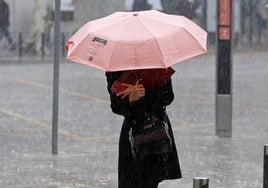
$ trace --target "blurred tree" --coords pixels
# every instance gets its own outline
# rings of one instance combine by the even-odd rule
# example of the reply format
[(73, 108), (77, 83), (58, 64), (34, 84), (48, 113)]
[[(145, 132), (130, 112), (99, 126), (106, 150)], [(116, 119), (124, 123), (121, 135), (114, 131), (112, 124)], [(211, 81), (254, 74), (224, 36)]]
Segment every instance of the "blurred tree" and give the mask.
[(23, 44), (23, 47), (26, 52), (31, 52), (41, 54), (42, 52), (42, 33), (44, 34), (48, 34), (52, 25), (51, 18), (51, 12), (52, 0), (36, 0), (35, 2), (34, 11), (31, 20), (30, 26), (25, 40)]

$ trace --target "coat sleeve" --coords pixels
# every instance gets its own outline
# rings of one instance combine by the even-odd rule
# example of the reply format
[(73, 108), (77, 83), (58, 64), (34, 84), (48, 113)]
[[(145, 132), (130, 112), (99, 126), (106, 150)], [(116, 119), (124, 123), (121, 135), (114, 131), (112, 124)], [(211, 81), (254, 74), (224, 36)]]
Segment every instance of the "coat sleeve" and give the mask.
[(161, 88), (160, 94), (160, 98), (162, 102), (162, 105), (165, 106), (169, 105), (173, 102), (174, 98), (173, 88), (172, 87), (172, 82), (170, 78), (165, 84), (163, 88)]
[(125, 117), (130, 115), (131, 113), (131, 108), (129, 104), (128, 98), (121, 99), (120, 97), (117, 97), (117, 95), (111, 91), (112, 84), (113, 84), (116, 79), (120, 76), (120, 72), (112, 72), (114, 73), (108, 72), (110, 73), (106, 73), (107, 83), (107, 89), (110, 96), (110, 105), (112, 112), (116, 114), (125, 116)]
[(174, 95), (172, 86), (172, 82), (170, 78), (169, 80), (167, 80), (163, 87), (150, 89), (146, 89), (146, 95), (147, 101), (151, 101), (151, 102), (153, 106), (157, 104), (157, 105), (162, 106), (166, 106), (170, 104), (171, 104), (174, 99)]

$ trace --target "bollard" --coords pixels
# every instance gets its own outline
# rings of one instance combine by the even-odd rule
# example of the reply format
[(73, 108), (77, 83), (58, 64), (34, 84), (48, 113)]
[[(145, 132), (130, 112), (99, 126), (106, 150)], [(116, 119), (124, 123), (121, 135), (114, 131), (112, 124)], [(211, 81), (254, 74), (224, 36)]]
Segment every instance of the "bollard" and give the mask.
[(62, 53), (63, 58), (65, 55), (65, 48), (64, 48), (66, 40), (65, 34), (66, 33), (62, 32), (62, 42), (61, 40), (62, 43), (61, 45)]
[(22, 41), (23, 43), (22, 38), (22, 33), (20, 33), (18, 34), (19, 38), (18, 41), (19, 55), (19, 60), (21, 60), (22, 54)]
[(46, 34), (45, 33), (41, 33), (41, 56), (43, 60), (45, 56), (45, 40)]
[(264, 163), (263, 178), (263, 188), (268, 188), (268, 145), (265, 145), (264, 148)]
[(194, 178), (193, 179), (193, 188), (209, 188), (209, 180), (208, 178), (200, 177), (196, 177)]

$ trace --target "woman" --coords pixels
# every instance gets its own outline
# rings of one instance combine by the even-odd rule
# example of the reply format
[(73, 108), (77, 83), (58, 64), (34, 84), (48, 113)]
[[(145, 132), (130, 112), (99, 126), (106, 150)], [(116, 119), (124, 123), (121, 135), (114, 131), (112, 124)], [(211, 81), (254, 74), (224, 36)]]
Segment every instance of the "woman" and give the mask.
[[(141, 84), (137, 83), (133, 85), (129, 84), (124, 84), (127, 88), (123, 91), (116, 94), (111, 90), (114, 81), (119, 79), (123, 72), (122, 70), (117, 72), (107, 72), (106, 75), (108, 84), (107, 88), (110, 95), (111, 105), (112, 111), (116, 114), (124, 116), (124, 120), (121, 131), (119, 142), (119, 153), (118, 178), (119, 188), (156, 188), (161, 181), (167, 179), (176, 179), (181, 178), (181, 172), (173, 135), (170, 123), (166, 113), (166, 106), (173, 102), (174, 96), (172, 88), (171, 79), (168, 79), (162, 87), (145, 87)], [(146, 156), (143, 160), (135, 160), (132, 154), (131, 145), (129, 139), (129, 130), (133, 127), (140, 125), (146, 125), (154, 118), (165, 120), (168, 124), (169, 130), (172, 141), (172, 151), (164, 154), (150, 155)]]

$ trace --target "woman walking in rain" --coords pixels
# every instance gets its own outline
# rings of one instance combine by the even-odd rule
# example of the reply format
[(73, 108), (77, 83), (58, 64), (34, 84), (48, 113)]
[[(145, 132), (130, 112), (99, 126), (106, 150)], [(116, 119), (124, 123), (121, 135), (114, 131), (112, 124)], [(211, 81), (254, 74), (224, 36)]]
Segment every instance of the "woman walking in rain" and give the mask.
[(14, 51), (16, 48), (16, 44), (14, 43), (12, 38), (10, 34), (8, 29), (9, 27), (9, 6), (4, 0), (0, 0), (0, 43), (2, 39), (5, 36), (9, 44), (9, 49), (10, 51)]
[[(171, 76), (175, 71), (170, 67), (174, 64), (206, 52), (206, 43), (207, 33), (195, 23), (184, 17), (165, 14), (155, 10), (149, 11), (131, 12), (117, 12), (106, 17), (87, 23), (72, 36), (68, 41), (66, 46), (68, 50), (68, 60), (74, 61), (99, 68), (105, 71), (108, 85), (107, 88), (110, 95), (111, 108), (114, 113), (125, 117), (121, 130), (119, 141), (119, 151), (118, 178), (119, 188), (157, 188), (159, 183), (164, 180), (181, 178), (181, 171), (172, 129), (169, 119), (166, 113), (166, 107), (172, 103), (174, 96), (171, 80)], [(134, 72), (134, 77), (130, 76)]]
[[(181, 178), (181, 172), (172, 130), (166, 111), (166, 106), (173, 102), (174, 96), (170, 77), (162, 86), (145, 87), (137, 82), (136, 84), (122, 84), (127, 88), (117, 94), (111, 90), (115, 81), (119, 79), (125, 73), (121, 71), (116, 72), (106, 72), (106, 74), (111, 103), (111, 109), (116, 114), (124, 116), (124, 121), (121, 130), (119, 142), (119, 153), (118, 176), (119, 188), (157, 188), (160, 182), (167, 179), (177, 179)], [(137, 159), (133, 154), (132, 146), (129, 137), (129, 133), (131, 129), (137, 129), (142, 126), (150, 124), (157, 120), (166, 121), (168, 126), (168, 131), (170, 135), (172, 144), (172, 149), (168, 152), (157, 154), (147, 154)]]

